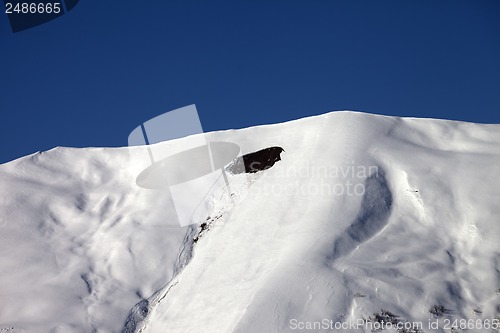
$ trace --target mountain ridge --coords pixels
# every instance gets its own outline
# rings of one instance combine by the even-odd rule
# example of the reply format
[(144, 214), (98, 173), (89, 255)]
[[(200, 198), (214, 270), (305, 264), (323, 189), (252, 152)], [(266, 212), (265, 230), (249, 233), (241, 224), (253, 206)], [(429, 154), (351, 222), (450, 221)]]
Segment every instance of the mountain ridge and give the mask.
[[(497, 317), (500, 253), (494, 235), (499, 233), (499, 199), (500, 125), (478, 124), (453, 121), (403, 118), (342, 111), (278, 124), (200, 134), (210, 141), (236, 142), (244, 153), (279, 145), (286, 151), (273, 167), (252, 176), (235, 174), (228, 179), (235, 202), (231, 202), (223, 184), (207, 199), (198, 224), (185, 228), (176, 225), (175, 211), (168, 193), (138, 188), (134, 179), (150, 162), (143, 157), (146, 147), (96, 148), (56, 148), (40, 154), (34, 154), (0, 165), (0, 254), (0, 303), (9, 305), (0, 307), (0, 329), (14, 326), (13, 332), (132, 332), (275, 332), (304, 331), (292, 324), (332, 320), (335, 324), (361, 321), (376, 322), (382, 308), (398, 317), (393, 321), (426, 323), (433, 319), (431, 308), (445, 309), (439, 317), (441, 328), (434, 330), (423, 327), (424, 332), (443, 332), (446, 318), (493, 320)], [(183, 150), (194, 137), (155, 144), (171, 154)], [(365, 168), (366, 173), (326, 174), (321, 171), (337, 168)], [(192, 255), (179, 264), (180, 250), (188, 241)], [(134, 308), (143, 313), (125, 330)], [(200, 227), (206, 217), (210, 222), (207, 230)], [(369, 332), (367, 326), (360, 325), (358, 332)], [(365, 192), (347, 193), (357, 187)]]

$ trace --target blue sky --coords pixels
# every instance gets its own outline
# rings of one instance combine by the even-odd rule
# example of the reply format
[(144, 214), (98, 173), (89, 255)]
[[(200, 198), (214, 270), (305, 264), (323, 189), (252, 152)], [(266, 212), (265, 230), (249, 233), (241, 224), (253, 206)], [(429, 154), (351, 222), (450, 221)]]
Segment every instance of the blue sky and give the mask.
[(336, 110), (354, 110), (380, 114), (451, 119), (485, 123), (500, 123), (500, 1), (471, 0), (367, 1), (287, 0), (225, 1), (111, 1), (81, 0), (73, 10), (53, 21), (15, 34), (11, 32), (6, 15), (0, 12), (0, 60), (2, 65), (0, 85), (1, 144), (0, 163), (55, 146), (126, 146), (129, 132), (152, 117), (185, 105), (196, 104), (205, 131), (243, 127), (285, 121)]

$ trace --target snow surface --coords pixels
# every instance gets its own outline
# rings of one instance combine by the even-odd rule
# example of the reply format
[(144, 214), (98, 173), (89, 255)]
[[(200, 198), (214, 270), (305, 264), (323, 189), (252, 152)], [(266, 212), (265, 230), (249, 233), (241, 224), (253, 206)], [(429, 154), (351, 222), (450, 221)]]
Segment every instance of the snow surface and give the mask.
[[(500, 126), (440, 120), (390, 117), (351, 112), (335, 112), (292, 122), (205, 134), (207, 140), (237, 143), (244, 154), (272, 146), (282, 146), (286, 151), (272, 168), (252, 175), (229, 175), (229, 191), (224, 182), (218, 182), (193, 215), (200, 223), (186, 227), (178, 226), (172, 199), (167, 191), (144, 189), (136, 186), (136, 176), (147, 167), (147, 159), (132, 157), (147, 153), (146, 147), (83, 149), (57, 148), (0, 165), (0, 332), (214, 332), (309, 332), (313, 331), (370, 332), (370, 325), (385, 319), (395, 323), (422, 323), (422, 332), (450, 332), (454, 320), (469, 320), (469, 329), (458, 329), (453, 332), (499, 332), (478, 326), (500, 318)], [(178, 152), (195, 140), (196, 136), (156, 144), (166, 152)], [(311, 328), (327, 320), (336, 325), (367, 321), (355, 329)], [(429, 321), (438, 321), (439, 329), (428, 328)], [(381, 332), (399, 332), (394, 327)]]

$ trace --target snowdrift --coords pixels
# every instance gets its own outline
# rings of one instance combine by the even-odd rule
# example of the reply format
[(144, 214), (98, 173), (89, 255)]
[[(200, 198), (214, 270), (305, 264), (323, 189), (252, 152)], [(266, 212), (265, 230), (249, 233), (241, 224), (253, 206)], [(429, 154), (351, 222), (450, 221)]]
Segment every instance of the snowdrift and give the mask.
[[(193, 214), (198, 223), (180, 228), (168, 191), (145, 189), (136, 185), (136, 177), (148, 166), (146, 160), (130, 158), (146, 151), (146, 147), (83, 149), (57, 148), (0, 165), (0, 332), (299, 332), (322, 331), (357, 332), (452, 332), (499, 332), (500, 324), (500, 126), (440, 120), (388, 117), (352, 112), (337, 112), (280, 124), (204, 134), (207, 140), (236, 143), (243, 155), (276, 145), (286, 150), (270, 169), (249, 174), (228, 174), (228, 185), (217, 181)], [(180, 152), (194, 137), (159, 143), (165, 151)]]

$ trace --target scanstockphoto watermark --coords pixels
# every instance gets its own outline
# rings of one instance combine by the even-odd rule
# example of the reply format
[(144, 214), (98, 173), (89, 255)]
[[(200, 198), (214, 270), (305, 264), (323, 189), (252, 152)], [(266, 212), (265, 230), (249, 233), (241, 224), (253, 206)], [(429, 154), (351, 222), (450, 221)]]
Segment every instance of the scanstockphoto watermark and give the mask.
[(350, 164), (342, 165), (338, 165), (318, 164), (307, 161), (305, 163), (296, 165), (288, 165), (283, 173), (279, 174), (278, 177), (281, 176), (289, 178), (292, 177), (297, 178), (336, 179), (340, 178), (345, 179), (365, 179), (370, 176), (374, 175), (378, 177), (379, 169), (377, 165), (364, 165), (356, 163), (354, 160), (350, 160)]
[(351, 164), (345, 165), (318, 165), (308, 162), (301, 165), (287, 165), (283, 172), (272, 174), (276, 181), (270, 182), (257, 189), (260, 195), (264, 194), (276, 196), (289, 195), (308, 197), (313, 196), (363, 196), (365, 193), (365, 180), (369, 177), (379, 177), (379, 168), (375, 165), (360, 165), (351, 160)]
[(354, 321), (336, 321), (329, 319), (323, 319), (316, 321), (303, 321), (293, 318), (289, 322), (289, 326), (291, 330), (309, 331), (332, 331), (355, 332), (364, 332), (369, 331), (374, 332), (388, 330), (388, 331), (409, 332), (422, 332), (425, 330), (437, 330), (442, 329), (447, 331), (464, 330), (482, 331), (487, 330), (496, 330), (500, 329), (500, 321), (498, 318), (492, 319), (479, 319), (481, 318), (470, 319), (458, 318), (441, 320), (437, 318), (422, 322), (423, 321), (373, 321), (362, 319), (358, 319)]
[(335, 183), (329, 182), (323, 179), (321, 179), (315, 182), (302, 183), (298, 181), (294, 181), (282, 184), (283, 183), (269, 183), (265, 184), (261, 187), (255, 189), (258, 195), (266, 194), (276, 196), (300, 196), (304, 197), (317, 196), (341, 196), (345, 195), (352, 196), (363, 196), (365, 192), (365, 185), (361, 182), (355, 183), (348, 180), (344, 182)]
[[(176, 220), (182, 226), (198, 223), (198, 212), (203, 215), (203, 203), (215, 193), (216, 189), (221, 187), (225, 188), (230, 196), (228, 179), (224, 168), (239, 155), (241, 150), (238, 144), (231, 142), (209, 140), (204, 134), (198, 113), (195, 105), (190, 105), (164, 113), (146, 121), (133, 129), (128, 138), (129, 146), (140, 146), (129, 150), (131, 163), (137, 166), (138, 174), (136, 178), (136, 186), (146, 190), (154, 190), (156, 194), (161, 192), (165, 199), (165, 205), (175, 208), (176, 216), (170, 216), (169, 221)], [(160, 142), (183, 138), (184, 139), (170, 145), (161, 144)]]
[(292, 318), (289, 322), (289, 328), (293, 330), (328, 331), (338, 331), (338, 330), (354, 332), (392, 330), (401, 331), (405, 330), (410, 331), (422, 331), (424, 324), (421, 322), (398, 322), (394, 323), (390, 322), (378, 321), (373, 322), (362, 319), (359, 319), (355, 321), (345, 322), (336, 321), (329, 319), (324, 319), (317, 321), (302, 321)]

